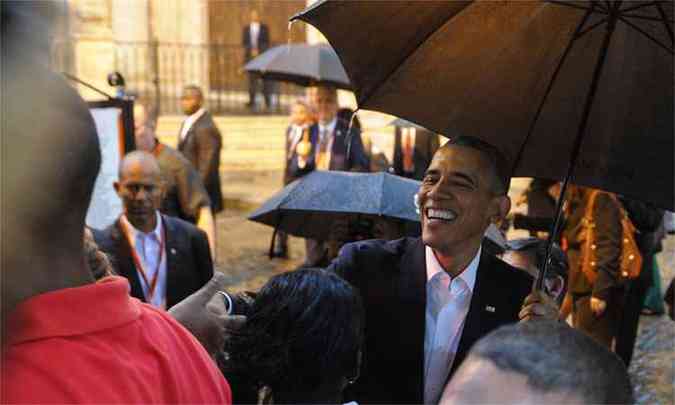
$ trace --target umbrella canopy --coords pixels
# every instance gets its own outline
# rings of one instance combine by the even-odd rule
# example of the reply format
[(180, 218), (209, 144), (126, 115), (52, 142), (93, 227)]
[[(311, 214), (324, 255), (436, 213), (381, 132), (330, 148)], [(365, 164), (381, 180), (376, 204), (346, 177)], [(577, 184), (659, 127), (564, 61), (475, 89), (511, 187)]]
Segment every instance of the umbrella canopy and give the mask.
[(388, 124), (391, 126), (399, 127), (404, 128), (413, 128), (417, 129), (426, 130), (427, 129), (419, 125), (404, 119), (400, 118), (397, 118), (392, 121)]
[(673, 3), (669, 1), (445, 1), (370, 1), (348, 2), (325, 0), (294, 17), (317, 27), (336, 50), (350, 78), (360, 107), (384, 112), (408, 119), (446, 136), (467, 135), (479, 137), (504, 151), (514, 163), (513, 175), (555, 179), (567, 178), (573, 165), (572, 182), (619, 193), (628, 197), (651, 202), (668, 209), (675, 209), (673, 157), (675, 147), (673, 117)]
[(247, 72), (255, 73), (266, 79), (290, 82), (305, 86), (311, 86), (319, 84), (331, 85), (341, 89), (351, 90), (350, 82), (341, 63), (334, 50), (327, 44), (310, 45), (306, 44), (289, 44), (274, 47), (266, 51), (246, 64), (244, 68)]
[(355, 214), (381, 216), (409, 221), (420, 221), (414, 205), (414, 196), (418, 191), (420, 182), (386, 173), (358, 173), (331, 171), (315, 171), (288, 185), (251, 214), (248, 219), (275, 227), (295, 236), (315, 238), (325, 240), (334, 221), (348, 214)]

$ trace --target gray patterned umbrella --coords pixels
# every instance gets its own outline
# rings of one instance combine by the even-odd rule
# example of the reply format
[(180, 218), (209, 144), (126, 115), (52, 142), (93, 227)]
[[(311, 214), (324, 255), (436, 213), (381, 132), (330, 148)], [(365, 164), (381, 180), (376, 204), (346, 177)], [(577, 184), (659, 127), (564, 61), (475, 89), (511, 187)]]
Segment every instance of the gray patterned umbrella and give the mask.
[(266, 51), (246, 64), (244, 68), (248, 72), (258, 74), (264, 79), (290, 82), (305, 86), (311, 86), (319, 84), (325, 84), (332, 85), (340, 89), (351, 90), (350, 82), (337, 55), (330, 45), (324, 44), (311, 45), (305, 44), (288, 44), (274, 47)]
[(295, 236), (322, 239), (326, 239), (334, 221), (350, 214), (380, 216), (414, 222), (420, 222), (414, 204), (414, 196), (420, 187), (420, 182), (382, 172), (378, 173), (358, 173), (331, 171), (315, 171), (288, 185), (272, 197), (250, 215), (247, 219), (275, 227)]

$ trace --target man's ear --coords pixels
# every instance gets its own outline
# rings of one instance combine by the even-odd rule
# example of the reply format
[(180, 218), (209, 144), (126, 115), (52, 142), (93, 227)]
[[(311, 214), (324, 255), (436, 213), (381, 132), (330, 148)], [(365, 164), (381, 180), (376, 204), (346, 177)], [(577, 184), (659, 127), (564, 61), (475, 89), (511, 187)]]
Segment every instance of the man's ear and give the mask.
[(506, 195), (502, 195), (493, 198), (491, 210), (490, 215), (490, 222), (496, 224), (500, 223), (504, 221), (510, 210), (511, 206), (511, 202), (510, 198)]
[(549, 279), (545, 281), (548, 291), (552, 297), (556, 300), (558, 300), (563, 292), (565, 288), (565, 284), (564, 280), (561, 276), (557, 275), (555, 278)]
[(114, 181), (116, 182), (113, 182), (113, 186), (118, 196), (120, 195), (120, 190), (121, 186), (119, 182), (118, 181)]

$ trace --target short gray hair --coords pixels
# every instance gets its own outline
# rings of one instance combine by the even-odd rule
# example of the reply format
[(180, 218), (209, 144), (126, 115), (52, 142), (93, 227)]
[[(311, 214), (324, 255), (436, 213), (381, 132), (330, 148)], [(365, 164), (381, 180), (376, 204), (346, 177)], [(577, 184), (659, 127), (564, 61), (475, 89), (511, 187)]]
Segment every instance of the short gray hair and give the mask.
[(633, 403), (632, 388), (626, 368), (619, 358), (588, 336), (561, 322), (542, 320), (534, 320), (500, 327), (478, 341), (468, 355), (491, 361), (499, 369), (516, 373), (526, 376), (528, 385), (539, 392), (565, 392), (577, 394), (586, 403), (600, 404)]

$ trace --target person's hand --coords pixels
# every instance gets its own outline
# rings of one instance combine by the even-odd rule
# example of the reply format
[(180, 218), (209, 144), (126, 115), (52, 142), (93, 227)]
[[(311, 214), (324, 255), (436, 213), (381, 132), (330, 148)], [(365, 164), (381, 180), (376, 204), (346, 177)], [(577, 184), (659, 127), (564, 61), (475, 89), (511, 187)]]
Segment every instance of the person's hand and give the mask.
[(539, 319), (558, 320), (559, 314), (559, 310), (554, 300), (543, 291), (534, 291), (525, 298), (519, 316), (520, 321), (526, 321), (534, 319)]
[(172, 316), (195, 336), (208, 352), (213, 356), (221, 350), (225, 341), (226, 331), (239, 329), (246, 322), (246, 316), (228, 315), (222, 296), (217, 293), (225, 288), (227, 278), (221, 272), (215, 272), (213, 277), (206, 285), (171, 308), (168, 312)]
[(596, 317), (600, 317), (605, 312), (607, 305), (606, 301), (603, 300), (595, 297), (591, 297), (590, 304), (590, 306), (591, 310)]

